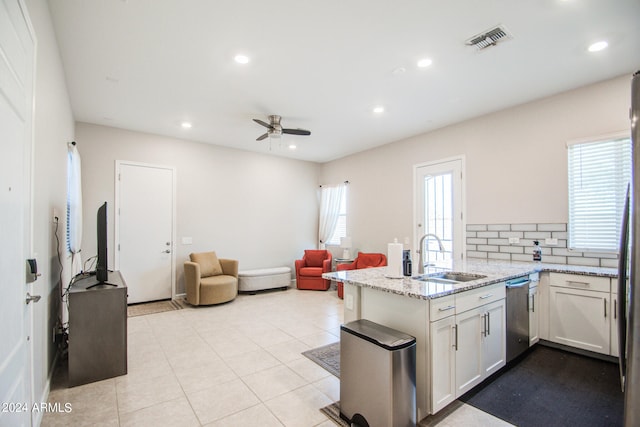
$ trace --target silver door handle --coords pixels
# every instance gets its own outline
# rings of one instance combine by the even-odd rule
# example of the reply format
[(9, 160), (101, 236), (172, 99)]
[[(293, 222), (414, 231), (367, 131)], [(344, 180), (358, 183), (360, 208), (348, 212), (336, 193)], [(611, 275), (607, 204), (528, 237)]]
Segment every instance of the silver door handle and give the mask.
[(168, 249), (164, 251), (163, 252), (163, 253), (167, 253), (168, 254), (172, 252)]
[(483, 300), (488, 298), (493, 297), (493, 294), (489, 294), (479, 297), (479, 299)]
[(455, 335), (454, 336), (454, 347), (457, 352), (458, 348), (458, 325), (455, 325), (453, 326)]
[(439, 311), (442, 312), (450, 310), (455, 308), (455, 305), (451, 305), (443, 308), (439, 308)]
[(26, 302), (27, 305), (31, 302), (37, 303), (41, 298), (41, 296), (39, 295), (30, 295), (30, 293), (27, 293)]
[(490, 312), (487, 312), (486, 317), (487, 320), (486, 335), (490, 335)]

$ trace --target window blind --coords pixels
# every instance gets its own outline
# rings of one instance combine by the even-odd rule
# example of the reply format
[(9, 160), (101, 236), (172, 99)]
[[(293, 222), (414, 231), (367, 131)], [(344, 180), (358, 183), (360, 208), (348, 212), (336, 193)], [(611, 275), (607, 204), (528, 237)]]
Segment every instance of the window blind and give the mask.
[(568, 145), (568, 184), (569, 208), (568, 231), (568, 247), (573, 250), (593, 252), (616, 252), (618, 248), (623, 207), (627, 186), (631, 178), (631, 148), (630, 137), (620, 138)]

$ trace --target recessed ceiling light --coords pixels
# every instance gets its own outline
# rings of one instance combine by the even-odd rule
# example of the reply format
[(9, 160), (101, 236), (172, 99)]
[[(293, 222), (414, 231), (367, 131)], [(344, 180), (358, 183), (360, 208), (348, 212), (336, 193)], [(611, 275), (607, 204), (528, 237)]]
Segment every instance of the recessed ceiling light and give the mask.
[(249, 57), (239, 54), (234, 57), (234, 59), (237, 63), (241, 64), (245, 64), (249, 63)]
[(384, 107), (382, 106), (377, 106), (373, 108), (373, 112), (379, 114), (384, 112)]
[(182, 122), (181, 125), (181, 127), (187, 129), (192, 128), (192, 124), (189, 122)]
[(604, 41), (599, 41), (589, 45), (588, 50), (590, 52), (597, 52), (606, 49), (608, 46), (608, 42)]
[(288, 148), (291, 150), (294, 150), (298, 147), (294, 144), (289, 144)]
[(422, 58), (424, 59), (420, 59), (417, 63), (417, 66), (421, 68), (425, 68), (431, 66), (433, 61), (429, 58)]

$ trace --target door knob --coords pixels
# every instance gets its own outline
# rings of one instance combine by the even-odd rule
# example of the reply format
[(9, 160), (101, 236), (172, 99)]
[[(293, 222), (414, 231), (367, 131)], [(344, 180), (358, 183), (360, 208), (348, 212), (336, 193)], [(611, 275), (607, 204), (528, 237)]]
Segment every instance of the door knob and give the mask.
[(37, 303), (41, 298), (41, 296), (39, 295), (30, 295), (30, 293), (27, 293), (26, 302), (27, 305), (31, 302)]
[(163, 252), (163, 253), (167, 253), (168, 254), (172, 252), (168, 249), (164, 251)]

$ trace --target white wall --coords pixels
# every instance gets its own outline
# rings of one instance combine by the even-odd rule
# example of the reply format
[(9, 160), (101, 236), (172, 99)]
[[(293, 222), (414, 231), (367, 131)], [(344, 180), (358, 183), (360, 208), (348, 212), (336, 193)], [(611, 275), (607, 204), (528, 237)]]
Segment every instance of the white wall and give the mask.
[(60, 306), (60, 276), (64, 284), (68, 283), (70, 265), (64, 254), (60, 260), (65, 268), (62, 272), (58, 259), (53, 214), (55, 210), (59, 219), (58, 235), (60, 239), (62, 252), (66, 226), (66, 164), (67, 142), (74, 139), (74, 122), (57, 44), (51, 21), (47, 2), (39, 0), (25, 0), (37, 39), (37, 49), (34, 124), (34, 139), (33, 204), (34, 210), (33, 227), (33, 250), (37, 255), (38, 266), (42, 275), (34, 284), (33, 293), (42, 296), (42, 300), (34, 305), (33, 343), (34, 351), (34, 394), (36, 402), (46, 401), (56, 350), (52, 340), (52, 332), (57, 323)]
[(386, 251), (386, 244), (396, 237), (402, 242), (405, 236), (413, 237), (413, 165), (464, 154), (466, 165), (466, 224), (553, 223), (567, 223), (566, 141), (629, 129), (628, 111), (630, 103), (630, 75), (628, 75), (484, 116), (323, 164), (321, 174), (321, 182), (350, 181), (348, 212), (348, 233), (352, 236), (354, 245), (365, 251)]
[[(84, 220), (82, 247), (85, 259), (96, 253), (95, 217), (97, 208), (104, 201), (109, 202), (109, 261), (112, 268), (114, 257), (114, 173), (116, 159), (176, 167), (177, 187), (176, 273), (178, 294), (183, 292), (183, 263), (191, 252), (215, 250), (220, 257), (238, 259), (242, 269), (282, 266), (293, 266), (294, 260), (301, 257), (304, 249), (315, 247), (317, 236), (318, 203), (317, 199), (319, 164), (289, 159), (120, 129), (82, 123), (76, 123), (76, 139), (82, 159)], [(193, 237), (193, 245), (181, 244), (182, 237)]]

